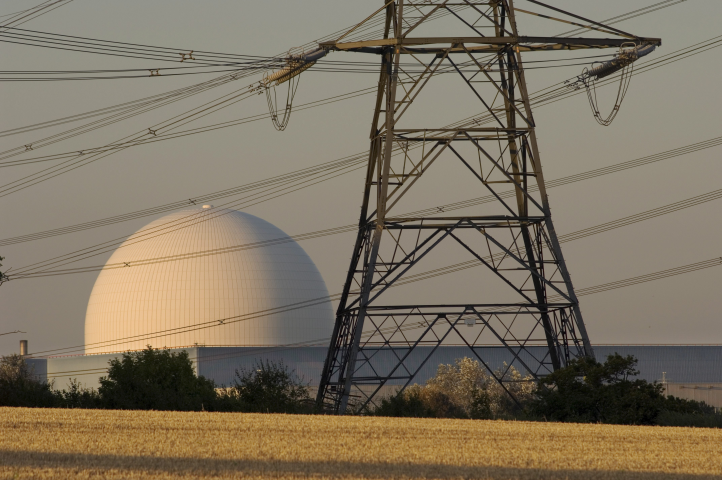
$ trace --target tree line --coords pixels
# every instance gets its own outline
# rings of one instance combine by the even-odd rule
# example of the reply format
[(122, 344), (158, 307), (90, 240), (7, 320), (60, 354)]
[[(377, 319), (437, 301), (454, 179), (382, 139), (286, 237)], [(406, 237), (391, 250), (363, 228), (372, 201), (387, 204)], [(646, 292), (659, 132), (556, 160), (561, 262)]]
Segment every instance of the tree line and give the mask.
[[(436, 375), (424, 385), (414, 385), (383, 398), (376, 404), (359, 410), (352, 403), (351, 409), (362, 415), (478, 419), (513, 419), (517, 420), (648, 425), (722, 427), (722, 415), (706, 403), (667, 396), (661, 384), (634, 378), (639, 374), (635, 357), (613, 354), (603, 362), (588, 358), (575, 359), (566, 366), (536, 381), (505, 364), (491, 375), (475, 359), (461, 358), (452, 365), (439, 365)], [(107, 376), (101, 377), (99, 389), (86, 389), (73, 379), (64, 390), (55, 389), (53, 384), (39, 380), (19, 354), (0, 358), (0, 406), (66, 408), (199, 411), (306, 414), (316, 413), (311, 388), (282, 362), (258, 361), (253, 369), (237, 369), (232, 386), (218, 386), (212, 380), (196, 375), (188, 353), (154, 349), (149, 346), (145, 350), (125, 353), (110, 361)]]
[(0, 406), (27, 407), (183, 411), (206, 411), (280, 413), (312, 413), (312, 406), (307, 385), (282, 363), (258, 361), (255, 368), (237, 370), (233, 384), (228, 387), (216, 385), (212, 380), (196, 375), (187, 351), (173, 352), (167, 349), (154, 349), (149, 346), (145, 350), (123, 353), (121, 358), (110, 359), (107, 376), (101, 377), (98, 390), (85, 388), (72, 378), (67, 389), (55, 389), (53, 384), (38, 379), (21, 356), (13, 355), (0, 358)]

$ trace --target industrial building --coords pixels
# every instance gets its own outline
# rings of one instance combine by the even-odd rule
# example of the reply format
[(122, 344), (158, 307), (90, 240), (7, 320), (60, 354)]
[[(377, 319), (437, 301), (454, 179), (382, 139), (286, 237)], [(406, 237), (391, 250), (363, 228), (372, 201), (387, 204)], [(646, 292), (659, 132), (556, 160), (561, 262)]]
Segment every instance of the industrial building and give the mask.
[[(99, 275), (90, 296), (85, 323), (85, 353), (43, 357), (27, 356), (37, 376), (54, 382), (56, 388), (65, 388), (72, 377), (88, 387), (97, 387), (99, 377), (105, 375), (109, 361), (124, 351), (142, 349), (147, 345), (187, 351), (199, 375), (212, 379), (219, 385), (232, 385), (236, 369), (254, 368), (257, 361), (282, 362), (313, 387), (318, 385), (334, 323), (329, 294), (321, 275), (305, 251), (290, 237), (272, 224), (250, 214), (208, 206), (185, 209), (153, 221), (130, 237), (117, 249)], [(722, 346), (595, 345), (595, 355), (601, 360), (611, 354), (633, 355), (639, 359), (640, 378), (650, 381), (664, 381), (671, 395), (702, 400), (722, 408)], [(413, 382), (423, 383), (434, 375), (439, 364), (452, 364), (456, 359), (474, 356), (466, 346), (442, 345), (429, 356), (432, 347), (416, 347), (404, 363), (413, 370), (419, 369)], [(493, 369), (509, 364), (519, 365), (526, 355), (544, 355), (544, 347), (528, 347), (516, 361), (510, 349), (490, 346), (475, 348), (476, 353)], [(392, 369), (399, 360), (391, 349), (380, 347), (377, 352), (376, 367)], [(387, 389), (394, 389), (404, 382), (390, 381)]]

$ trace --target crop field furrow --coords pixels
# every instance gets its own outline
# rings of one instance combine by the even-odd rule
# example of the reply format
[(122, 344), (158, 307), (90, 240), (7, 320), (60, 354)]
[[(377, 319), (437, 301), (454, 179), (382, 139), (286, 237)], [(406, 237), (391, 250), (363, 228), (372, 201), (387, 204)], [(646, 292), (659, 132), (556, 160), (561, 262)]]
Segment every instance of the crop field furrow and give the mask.
[(247, 414), (0, 408), (0, 478), (158, 478), (361, 478), (594, 479), (709, 479), (722, 477), (722, 430), (706, 429), (466, 420)]

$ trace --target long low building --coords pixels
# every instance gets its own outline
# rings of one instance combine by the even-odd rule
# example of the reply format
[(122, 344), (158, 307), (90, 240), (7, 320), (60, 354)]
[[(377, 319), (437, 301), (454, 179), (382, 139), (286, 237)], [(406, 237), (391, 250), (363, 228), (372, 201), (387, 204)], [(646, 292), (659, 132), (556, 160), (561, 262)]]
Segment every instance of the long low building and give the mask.
[[(704, 401), (718, 407), (722, 407), (722, 346), (680, 345), (598, 345), (594, 347), (598, 361), (611, 354), (632, 355), (638, 359), (639, 378), (649, 381), (664, 382), (672, 395)], [(186, 350), (194, 364), (197, 374), (213, 380), (218, 386), (232, 386), (237, 369), (254, 369), (258, 362), (270, 361), (278, 364), (282, 363), (311, 386), (318, 385), (326, 354), (327, 348), (322, 346), (306, 347), (211, 347), (193, 346), (172, 351)], [(56, 356), (27, 359), (38, 377), (54, 382), (55, 388), (61, 389), (66, 387), (72, 377), (88, 387), (95, 388), (99, 387), (99, 378), (106, 375), (110, 360), (121, 357), (120, 352), (91, 355)], [(423, 360), (429, 355), (431, 347), (418, 347), (404, 364), (412, 371), (419, 370), (412, 382), (422, 384), (435, 375), (439, 364), (452, 364), (458, 359), (465, 357), (474, 358), (474, 354), (465, 346), (441, 346), (423, 364)], [(522, 374), (526, 373), (520, 363), (507, 349), (500, 347), (480, 347), (475, 352), (493, 369), (498, 369), (506, 363), (514, 365)], [(374, 365), (381, 373), (389, 371), (395, 365), (393, 352), (381, 350)], [(389, 382), (390, 387), (397, 388), (402, 382)]]

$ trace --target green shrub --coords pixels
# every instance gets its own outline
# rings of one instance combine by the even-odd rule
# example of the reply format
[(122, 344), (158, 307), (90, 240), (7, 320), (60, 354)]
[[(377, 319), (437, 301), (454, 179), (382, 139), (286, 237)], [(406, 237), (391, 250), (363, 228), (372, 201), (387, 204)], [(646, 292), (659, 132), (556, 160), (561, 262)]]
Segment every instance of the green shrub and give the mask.
[(663, 410), (674, 413), (688, 414), (705, 415), (715, 414), (715, 408), (703, 402), (688, 399), (684, 399), (672, 396), (669, 396), (664, 399)]
[(246, 412), (267, 413), (311, 413), (313, 409), (313, 404), (309, 394), (308, 385), (304, 384), (303, 379), (298, 378), (282, 361), (277, 364), (267, 360), (256, 362), (256, 368), (236, 370), (236, 377), (234, 381), (234, 386), (223, 395), (220, 401), (227, 408)]
[(722, 428), (722, 414), (716, 413), (708, 413), (704, 414), (696, 413), (687, 413), (663, 410), (658, 417), (656, 423), (661, 426), (693, 427), (712, 428)]
[(81, 386), (77, 379), (71, 379), (68, 390), (54, 391), (58, 401), (58, 406), (65, 408), (94, 409), (102, 407), (102, 400), (99, 393), (93, 389), (88, 389)]
[(369, 412), (371, 415), (389, 417), (415, 417), (419, 418), (428, 417), (437, 417), (437, 414), (429, 408), (421, 398), (420, 394), (420, 390), (409, 389), (409, 391), (401, 392), (397, 391), (394, 395), (382, 398), (378, 407), (373, 409)]
[(637, 361), (633, 356), (624, 357), (615, 354), (608, 356), (606, 363), (600, 363), (593, 359), (585, 357), (571, 361), (569, 365), (552, 373), (540, 380), (536, 393), (536, 399), (532, 406), (532, 410), (535, 414), (548, 420), (567, 422), (584, 422), (641, 425), (654, 425), (664, 405), (664, 398), (661, 385), (631, 378), (639, 373), (635, 368)]
[(192, 363), (185, 351), (175, 353), (168, 350), (155, 350), (149, 346), (144, 351), (124, 353), (121, 359), (111, 359), (107, 377), (100, 378), (100, 387), (98, 391), (100, 398), (100, 404), (103, 408), (120, 409), (193, 411), (212, 410), (216, 404), (215, 386), (213, 382), (195, 374)]
[(59, 399), (52, 389), (52, 385), (37, 379), (21, 355), (14, 354), (0, 358), (0, 406), (23, 407), (54, 407), (58, 405)]
[(678, 398), (673, 396), (669, 396), (664, 399), (662, 410), (657, 419), (657, 424), (663, 426), (680, 426), (693, 427), (716, 428), (722, 428), (722, 413), (718, 413), (715, 408), (703, 402), (693, 400)]

